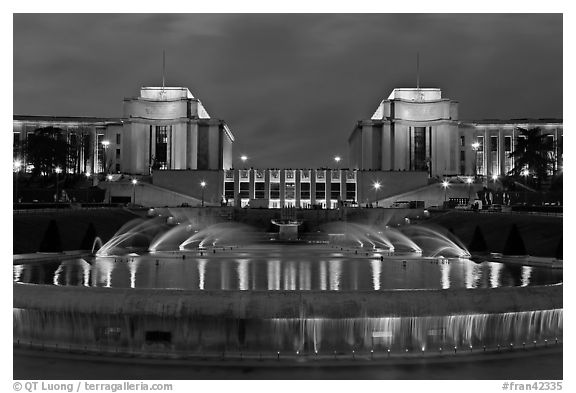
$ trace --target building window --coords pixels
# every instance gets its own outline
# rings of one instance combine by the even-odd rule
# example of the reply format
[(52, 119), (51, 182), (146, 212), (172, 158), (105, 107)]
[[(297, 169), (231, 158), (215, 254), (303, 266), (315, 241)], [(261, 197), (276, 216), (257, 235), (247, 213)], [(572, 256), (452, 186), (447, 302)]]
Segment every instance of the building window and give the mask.
[(307, 183), (301, 183), (300, 187), (301, 187), (300, 195), (300, 199), (303, 200), (309, 200), (310, 198), (310, 183), (306, 182)]
[(265, 183), (263, 182), (255, 182), (255, 199), (265, 199)]
[(476, 174), (479, 175), (485, 175), (484, 166), (484, 137), (482, 136), (478, 136), (477, 139), (478, 147), (475, 154), (476, 156)]
[(13, 156), (15, 159), (20, 156), (20, 133), (14, 132), (13, 135)]
[(315, 196), (316, 200), (322, 200), (326, 199), (326, 184), (324, 183), (316, 183), (316, 185)]
[(349, 201), (355, 201), (356, 199), (356, 184), (354, 183), (346, 183), (346, 200)]
[(121, 156), (121, 149), (116, 149), (116, 160), (119, 160)]
[(505, 154), (504, 158), (505, 162), (504, 161), (505, 167), (505, 172), (506, 174), (510, 172), (512, 170), (513, 166), (513, 158), (510, 156), (512, 152), (512, 137), (510, 136), (505, 136), (504, 139), (504, 150)]
[(465, 136), (461, 135), (463, 136), (460, 136), (460, 145), (461, 147), (465, 147)]
[(279, 199), (280, 197), (280, 183), (274, 182), (272, 183), (270, 183), (270, 199)]
[(153, 169), (168, 169), (167, 154), (167, 145), (168, 137), (167, 126), (156, 126), (156, 141), (154, 162)]
[(499, 137), (497, 136), (491, 136), (490, 139), (490, 152), (491, 170), (491, 174), (494, 175), (499, 175), (499, 158), (498, 154), (499, 150), (498, 148), (499, 144)]
[(426, 153), (426, 138), (425, 127), (414, 127), (414, 158), (413, 169), (417, 171), (427, 171)]
[(230, 200), (234, 200), (234, 182), (232, 181), (227, 181), (225, 182), (224, 191), (224, 195), (226, 199)]
[(295, 190), (295, 183), (289, 182), (291, 183), (285, 183), (285, 199), (288, 200), (294, 200), (295, 198), (296, 193)]
[(96, 171), (97, 173), (101, 173), (105, 171), (105, 159), (107, 162), (107, 159), (103, 156), (105, 155), (105, 151), (104, 147), (102, 143), (104, 139), (104, 135), (102, 134), (97, 134), (97, 149), (96, 154), (97, 158)]
[(119, 134), (116, 134), (116, 144), (119, 145), (121, 144), (121, 134), (117, 133)]
[(240, 182), (240, 198), (245, 199), (250, 198), (250, 194), (249, 190), (250, 184), (249, 182)]
[(340, 197), (340, 183), (331, 183), (331, 193), (330, 195), (332, 200), (338, 200)]
[(121, 167), (119, 163), (117, 163), (115, 164), (116, 172), (119, 173), (121, 171)]

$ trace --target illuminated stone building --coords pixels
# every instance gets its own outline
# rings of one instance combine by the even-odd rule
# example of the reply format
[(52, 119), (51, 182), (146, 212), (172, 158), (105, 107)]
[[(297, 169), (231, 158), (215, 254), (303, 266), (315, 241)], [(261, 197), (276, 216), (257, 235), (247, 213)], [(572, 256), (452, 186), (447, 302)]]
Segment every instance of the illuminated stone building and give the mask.
[(501, 176), (509, 172), (514, 166), (513, 159), (508, 156), (515, 148), (517, 141), (519, 128), (528, 129), (539, 127), (552, 141), (557, 168), (562, 165), (562, 152), (563, 124), (561, 120), (551, 119), (534, 119), (488, 120), (465, 122), (458, 119), (458, 102), (443, 97), (440, 88), (402, 88), (393, 90), (389, 97), (381, 102), (371, 119), (359, 121), (349, 137), (350, 167), (360, 170), (395, 171), (425, 171), (432, 177), (445, 177), (462, 175)]
[(66, 140), (76, 148), (65, 169), (69, 173), (125, 174), (129, 176), (149, 176), (150, 184), (166, 190), (199, 199), (211, 205), (226, 203), (230, 205), (277, 208), (284, 206), (333, 208), (344, 202), (353, 206), (367, 204), (426, 186), (430, 177), (473, 176), (504, 175), (515, 165), (509, 155), (515, 148), (518, 138), (518, 129), (539, 127), (553, 142), (557, 170), (562, 164), (562, 121), (551, 119), (492, 120), (464, 122), (458, 116), (458, 102), (443, 97), (440, 88), (395, 88), (386, 100), (381, 101), (371, 119), (357, 122), (349, 138), (349, 169), (318, 168), (272, 169), (233, 168), (232, 153), (234, 137), (228, 125), (222, 120), (211, 118), (201, 102), (185, 87), (141, 87), (139, 97), (124, 99), (123, 116), (118, 118), (27, 116), (15, 115), (13, 120), (14, 156), (24, 163), (23, 170), (30, 170), (22, 147), (37, 129), (49, 126), (62, 129)]
[(134, 175), (148, 175), (155, 170), (220, 170), (232, 167), (232, 145), (235, 137), (224, 121), (211, 118), (199, 99), (195, 98), (187, 88), (179, 87), (142, 87), (138, 97), (124, 99), (123, 118), (54, 117), (44, 116), (14, 116), (14, 157), (18, 156), (26, 166), (26, 158), (23, 150), (23, 146), (36, 129), (50, 126), (62, 129), (68, 142), (74, 145), (78, 144), (78, 157), (74, 157), (75, 165), (67, 165), (67, 173), (124, 173)]

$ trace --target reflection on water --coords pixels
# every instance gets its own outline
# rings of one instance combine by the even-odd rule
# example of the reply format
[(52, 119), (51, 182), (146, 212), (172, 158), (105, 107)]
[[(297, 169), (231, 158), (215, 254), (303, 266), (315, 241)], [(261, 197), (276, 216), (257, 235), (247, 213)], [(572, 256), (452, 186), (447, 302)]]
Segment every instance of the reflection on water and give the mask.
[(382, 262), (378, 260), (373, 260), (369, 262), (371, 263), (372, 270), (373, 290), (379, 290), (380, 288), (380, 280), (381, 268), (382, 270), (381, 264)]
[(500, 286), (500, 272), (503, 266), (501, 263), (492, 262), (490, 265), (490, 284), (492, 288), (496, 288)]
[(495, 288), (505, 286), (523, 286), (562, 283), (562, 271), (526, 266), (511, 266), (495, 262), (475, 263), (469, 260), (459, 259), (444, 260), (387, 258), (383, 260), (372, 258), (336, 258), (328, 253), (306, 253), (269, 257), (263, 254), (243, 252), (243, 259), (234, 253), (223, 256), (208, 257), (164, 258), (148, 255), (125, 258), (98, 257), (91, 260), (77, 259), (48, 263), (13, 265), (14, 282), (57, 285), (135, 288), (174, 288), (195, 290), (298, 290), (363, 291), (397, 289)]
[(441, 283), (442, 289), (449, 289), (450, 287), (450, 265), (451, 264), (446, 261), (441, 261), (440, 263), (441, 277)]
[(522, 285), (520, 285), (524, 287), (527, 286), (530, 284), (530, 278), (532, 271), (532, 267), (528, 266), (522, 266), (522, 277), (521, 275)]
[(328, 265), (329, 275), (330, 290), (336, 290), (336, 291), (340, 289), (341, 264), (341, 260), (330, 260)]

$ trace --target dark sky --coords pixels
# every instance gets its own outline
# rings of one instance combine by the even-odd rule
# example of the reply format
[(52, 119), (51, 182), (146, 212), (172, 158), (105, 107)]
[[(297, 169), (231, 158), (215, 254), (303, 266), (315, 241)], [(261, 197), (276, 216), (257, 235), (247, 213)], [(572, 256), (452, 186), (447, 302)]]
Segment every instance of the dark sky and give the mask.
[(58, 14), (43, 15), (15, 14), (14, 19), (14, 114), (121, 117), (123, 97), (137, 96), (139, 86), (161, 86), (162, 50), (166, 49), (167, 85), (188, 87), (204, 104), (211, 116), (226, 120), (236, 137), (235, 159), (243, 153), (250, 157), (249, 165), (256, 167), (311, 167), (332, 166), (334, 154), (340, 154), (347, 163), (347, 139), (357, 120), (370, 118), (380, 101), (396, 87), (414, 87), (416, 83), (416, 52), (420, 52), (421, 87), (440, 87), (444, 97), (460, 101), (460, 119), (543, 117), (562, 118), (562, 23), (562, 14), (485, 14), (481, 15), (437, 14), (139, 14), (88, 15)]

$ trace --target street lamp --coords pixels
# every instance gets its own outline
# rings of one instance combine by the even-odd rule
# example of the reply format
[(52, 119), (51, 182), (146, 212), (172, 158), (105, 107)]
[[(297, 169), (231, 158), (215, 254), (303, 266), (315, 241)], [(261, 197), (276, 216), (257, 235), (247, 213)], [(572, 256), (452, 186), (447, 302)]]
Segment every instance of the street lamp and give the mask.
[(334, 160), (336, 163), (336, 167), (339, 168), (339, 164), (341, 160), (341, 157), (338, 155), (337, 154), (334, 158)]
[(246, 155), (242, 155), (240, 158), (243, 164), (245, 164), (248, 158)]
[(445, 204), (447, 200), (447, 188), (449, 187), (449, 183), (448, 180), (444, 180), (441, 184), (444, 189), (444, 200)]
[(103, 151), (103, 172), (105, 173), (107, 172), (106, 167), (107, 153), (107, 149), (110, 143), (108, 140), (105, 140), (101, 142), (104, 150)]
[(202, 196), (202, 202), (201, 206), (204, 207), (204, 191), (206, 184), (206, 182), (205, 181), (201, 181), (200, 186), (201, 184)]
[(13, 168), (15, 173), (16, 180), (15, 178), (15, 201), (18, 202), (18, 186), (19, 174), (21, 166), (22, 165), (20, 160), (15, 160), (13, 164)]
[(373, 183), (373, 187), (375, 191), (375, 194), (376, 206), (378, 206), (378, 190), (380, 189), (381, 185), (381, 183), (377, 181)]
[(499, 177), (497, 174), (493, 174), (492, 177), (491, 177), (494, 183), (495, 184)]
[[(528, 169), (524, 169), (521, 174), (524, 178), (524, 183), (526, 187), (528, 186), (527, 183), (527, 177), (529, 176), (530, 172)], [(525, 205), (527, 202), (527, 191), (525, 188), (524, 193), (524, 199)]]
[(471, 192), (471, 185), (473, 181), (474, 180), (470, 177), (469, 176), (466, 180), (466, 182), (468, 185), (469, 191), (468, 195), (468, 199), (470, 202)]
[(59, 194), (58, 185), (59, 187), (58, 180), (58, 176), (62, 171), (62, 170), (58, 165), (55, 169), (56, 177), (56, 202), (60, 201), (59, 200)]
[(135, 186), (137, 185), (138, 181), (137, 179), (132, 179), (131, 184), (132, 182), (133, 188), (133, 195), (132, 204), (135, 205)]
[(472, 148), (475, 151), (473, 169), (473, 172), (475, 178), (477, 175), (477, 155), (480, 145), (481, 144), (477, 141), (471, 144)]

